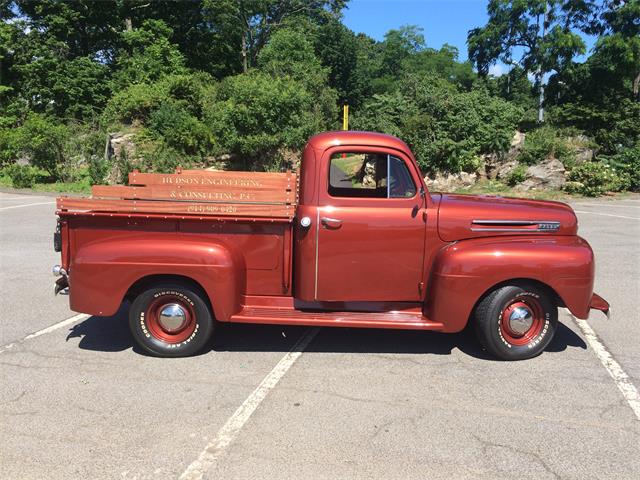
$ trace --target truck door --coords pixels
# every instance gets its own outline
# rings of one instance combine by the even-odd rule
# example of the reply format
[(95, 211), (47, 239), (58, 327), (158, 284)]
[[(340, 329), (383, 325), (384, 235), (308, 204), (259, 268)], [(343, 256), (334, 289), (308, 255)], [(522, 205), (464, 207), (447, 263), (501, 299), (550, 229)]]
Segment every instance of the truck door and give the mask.
[(321, 164), (328, 167), (319, 183), (319, 201), (317, 215), (317, 245), (315, 298), (319, 301), (419, 301), (421, 297), (426, 228), (423, 214), (425, 205), (418, 173), (411, 162), (398, 152), (388, 152), (383, 149), (369, 149), (365, 151), (330, 149)]

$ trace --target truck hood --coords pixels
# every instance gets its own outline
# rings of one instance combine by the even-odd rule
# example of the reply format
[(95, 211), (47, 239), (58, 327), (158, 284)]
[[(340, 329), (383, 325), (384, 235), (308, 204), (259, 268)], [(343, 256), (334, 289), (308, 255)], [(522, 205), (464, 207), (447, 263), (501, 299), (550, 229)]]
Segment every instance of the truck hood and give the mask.
[(577, 235), (577, 218), (572, 208), (565, 203), (499, 197), (495, 196), (439, 194), (433, 196), (433, 200), (438, 203), (438, 232), (443, 241), (453, 241), (480, 237), (513, 235)]

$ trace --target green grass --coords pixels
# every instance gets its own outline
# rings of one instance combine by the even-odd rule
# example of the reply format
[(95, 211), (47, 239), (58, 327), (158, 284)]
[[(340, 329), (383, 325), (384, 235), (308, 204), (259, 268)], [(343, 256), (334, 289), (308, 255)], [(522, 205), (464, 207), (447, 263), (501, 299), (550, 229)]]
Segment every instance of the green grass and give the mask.
[[(460, 188), (453, 191), (453, 193), (466, 194), (479, 194), (532, 199), (562, 201), (569, 201), (573, 199), (588, 198), (583, 196), (556, 190), (537, 190), (521, 191), (497, 181), (489, 180), (482, 180), (470, 187)], [(630, 192), (621, 192), (617, 193), (612, 193), (605, 195), (605, 197), (616, 198), (623, 198), (631, 194)]]
[[(91, 190), (91, 185), (86, 181), (80, 181), (76, 182), (66, 182), (44, 183), (35, 183), (32, 187), (22, 190), (28, 190), (36, 192), (70, 193), (81, 194), (90, 194)], [(11, 188), (15, 188), (10, 179), (6, 176), (0, 176), (0, 187)]]

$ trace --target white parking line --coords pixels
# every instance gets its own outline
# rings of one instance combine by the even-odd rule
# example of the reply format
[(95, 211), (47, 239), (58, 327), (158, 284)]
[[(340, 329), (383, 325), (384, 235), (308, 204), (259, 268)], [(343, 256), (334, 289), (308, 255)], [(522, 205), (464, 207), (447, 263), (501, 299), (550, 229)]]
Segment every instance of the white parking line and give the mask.
[(19, 208), (34, 206), (41, 205), (45, 205), (54, 204), (56, 203), (50, 201), (48, 202), (31, 203), (27, 204), (19, 205), (4, 207), (0, 207), (0, 210), (5, 210)]
[(614, 204), (599, 204), (579, 203), (574, 204), (574, 205), (582, 207), (589, 207), (593, 208), (602, 207), (607, 208), (611, 207), (618, 208), (629, 208), (640, 209), (640, 205), (626, 205), (618, 203)]
[(15, 346), (16, 344), (27, 340), (32, 339), (51, 332), (86, 319), (90, 317), (90, 315), (84, 314), (79, 314), (72, 317), (68, 318), (50, 326), (43, 329), (30, 334), (26, 336), (22, 339), (16, 342), (11, 343), (0, 347), (0, 353), (8, 350)]
[(592, 212), (588, 211), (574, 210), (575, 213), (586, 214), (590, 214), (595, 215), (612, 217), (621, 218), (627, 219), (640, 220), (640, 218), (636, 217), (632, 217), (619, 215), (608, 214), (602, 213)]
[(613, 380), (625, 399), (628, 403), (639, 421), (640, 419), (640, 394), (628, 375), (605, 347), (587, 321), (579, 319), (571, 315), (574, 320), (584, 335), (586, 340)]
[(200, 480), (237, 436), (251, 416), (268, 394), (278, 383), (300, 356), (319, 331), (319, 327), (306, 332), (292, 348), (267, 375), (260, 384), (235, 412), (218, 432), (212, 441), (208, 443), (197, 459), (189, 465), (179, 478), (181, 480)]
[(31, 198), (41, 198), (43, 197), (38, 197), (26, 196), (27, 195), (20, 197), (6, 197), (0, 196), (0, 201), (4, 201), (5, 200), (9, 201), (20, 200), (25, 200)]

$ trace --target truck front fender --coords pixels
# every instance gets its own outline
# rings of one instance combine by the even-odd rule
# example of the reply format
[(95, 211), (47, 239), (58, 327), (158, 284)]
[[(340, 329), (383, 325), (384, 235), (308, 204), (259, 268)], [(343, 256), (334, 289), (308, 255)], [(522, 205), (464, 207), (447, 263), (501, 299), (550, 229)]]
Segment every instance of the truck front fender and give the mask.
[(132, 285), (145, 277), (159, 275), (186, 277), (199, 284), (208, 296), (216, 318), (223, 321), (241, 309), (241, 296), (246, 286), (246, 270), (243, 257), (233, 247), (222, 242), (204, 241), (182, 237), (178, 241), (174, 233), (156, 232), (152, 234), (133, 233), (124, 237), (112, 238), (90, 242), (80, 246), (75, 254), (69, 271), (70, 289), (70, 305), (72, 310), (102, 316), (107, 316), (115, 314)]
[(425, 314), (430, 320), (442, 323), (444, 332), (457, 332), (464, 328), (478, 300), (498, 285), (518, 280), (532, 280), (543, 284), (553, 290), (563, 304), (578, 318), (587, 318), (593, 290), (594, 268), (593, 252), (586, 241), (576, 236), (556, 236), (552, 237), (485, 238), (461, 241), (446, 245), (436, 256), (429, 281), (425, 306)]

